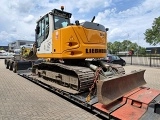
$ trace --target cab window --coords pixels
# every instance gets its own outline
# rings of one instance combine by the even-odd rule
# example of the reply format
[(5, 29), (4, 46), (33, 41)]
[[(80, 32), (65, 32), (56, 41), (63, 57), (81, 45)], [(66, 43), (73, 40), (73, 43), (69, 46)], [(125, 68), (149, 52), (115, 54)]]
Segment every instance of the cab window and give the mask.
[(38, 25), (39, 33), (35, 36), (37, 36), (36, 39), (37, 39), (38, 47), (40, 47), (41, 43), (48, 37), (49, 33), (49, 19), (47, 14), (46, 16), (41, 19), (37, 24)]
[(112, 56), (113, 58), (113, 60), (120, 60), (120, 57), (116, 56)]
[(55, 30), (65, 27), (69, 24), (69, 19), (68, 18), (64, 18), (59, 16), (54, 16), (54, 28)]

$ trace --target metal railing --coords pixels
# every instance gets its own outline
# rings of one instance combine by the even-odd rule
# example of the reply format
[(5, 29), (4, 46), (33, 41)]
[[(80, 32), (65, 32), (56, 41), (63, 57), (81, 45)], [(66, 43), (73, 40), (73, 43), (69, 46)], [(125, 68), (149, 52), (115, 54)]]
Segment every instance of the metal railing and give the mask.
[(136, 65), (141, 65), (153, 67), (160, 67), (160, 57), (154, 56), (145, 57), (133, 56), (124, 56), (126, 57), (122, 56), (124, 57), (120, 57), (125, 60), (127, 64)]

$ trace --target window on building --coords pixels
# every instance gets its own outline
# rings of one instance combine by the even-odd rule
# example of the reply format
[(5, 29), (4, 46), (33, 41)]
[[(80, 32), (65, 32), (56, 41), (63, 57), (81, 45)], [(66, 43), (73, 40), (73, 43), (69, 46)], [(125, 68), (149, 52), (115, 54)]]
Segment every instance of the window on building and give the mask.
[(27, 44), (25, 43), (27, 42), (21, 42), (18, 44), (23, 45)]

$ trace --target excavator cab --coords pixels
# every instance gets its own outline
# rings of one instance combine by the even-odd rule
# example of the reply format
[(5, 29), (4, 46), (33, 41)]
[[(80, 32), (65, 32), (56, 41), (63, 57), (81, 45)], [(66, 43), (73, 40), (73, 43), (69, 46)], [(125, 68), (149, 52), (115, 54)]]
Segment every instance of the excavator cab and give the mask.
[[(52, 51), (52, 49), (50, 45), (52, 42), (52, 38), (53, 32), (62, 28), (67, 27), (70, 23), (70, 19), (72, 14), (67, 12), (65, 12), (63, 11), (64, 7), (62, 5), (61, 10), (55, 9), (54, 9), (50, 12), (45, 15), (38, 20), (37, 25), (35, 31), (35, 44), (34, 44), (32, 49), (30, 49), (29, 54), (28, 52), (26, 57), (25, 55), (25, 59), (28, 60), (33, 60), (38, 59), (37, 54), (37, 50), (39, 54), (40, 53), (42, 53), (38, 51), (40, 51), (40, 48), (43, 52), (47, 53), (51, 53)], [(47, 43), (47, 47), (46, 45)], [(42, 58), (44, 58), (43, 56)]]
[(68, 26), (70, 23), (71, 13), (66, 13), (68, 12), (61, 11), (57, 9), (54, 9), (53, 11), (48, 14), (47, 14), (43, 17), (39, 19), (41, 20), (38, 20), (36, 30), (36, 35), (40, 35), (38, 36), (42, 35), (42, 33), (46, 32), (48, 34), (47, 32), (49, 32), (48, 29), (50, 25), (49, 26), (49, 15), (52, 15), (52, 18), (54, 19), (50, 20), (50, 23), (51, 21), (53, 22), (52, 24), (51, 22), (53, 28), (52, 31)]
[[(53, 10), (42, 17), (37, 21), (37, 25), (35, 30), (36, 34), (35, 40), (37, 49), (37, 53), (39, 58), (45, 58), (48, 57), (49, 59), (52, 54), (57, 52), (57, 51), (53, 45), (58, 46), (54, 44), (60, 44), (53, 40), (60, 38), (60, 29), (65, 28), (69, 25), (70, 25), (70, 19), (72, 14), (67, 12), (63, 11), (63, 7), (62, 6), (62, 10), (54, 9)], [(48, 54), (49, 55), (44, 55), (44, 54)], [(52, 57), (53, 59), (53, 56)]]

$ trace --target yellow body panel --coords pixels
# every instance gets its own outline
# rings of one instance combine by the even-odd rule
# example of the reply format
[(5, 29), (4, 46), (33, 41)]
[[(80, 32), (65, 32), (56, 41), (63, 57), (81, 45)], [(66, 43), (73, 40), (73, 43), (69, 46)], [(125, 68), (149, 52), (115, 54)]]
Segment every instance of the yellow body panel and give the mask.
[(60, 55), (61, 51), (61, 30), (59, 29), (60, 30), (55, 30), (52, 34), (52, 53), (56, 54), (59, 53)]
[(21, 54), (24, 58), (25, 57), (29, 56), (30, 51), (31, 53), (32, 48), (25, 48), (25, 47), (21, 49)]
[(106, 36), (106, 32), (104, 32), (96, 30), (88, 29), (81, 26), (71, 25), (73, 26), (68, 26), (64, 28), (58, 29), (60, 30), (55, 30), (52, 34), (52, 53), (38, 54), (37, 56), (41, 58), (51, 58), (68, 59), (76, 59), (95, 58), (102, 58), (106, 57), (107, 48), (106, 43), (107, 43)]

